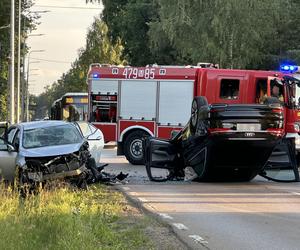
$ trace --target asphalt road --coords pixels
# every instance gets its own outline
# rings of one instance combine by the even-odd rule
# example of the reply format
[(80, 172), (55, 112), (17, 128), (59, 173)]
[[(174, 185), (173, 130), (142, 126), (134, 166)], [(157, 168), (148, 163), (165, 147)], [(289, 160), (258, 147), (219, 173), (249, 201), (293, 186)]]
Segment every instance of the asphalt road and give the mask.
[(300, 183), (276, 183), (265, 180), (259, 177), (248, 183), (188, 183), (181, 181), (176, 181), (164, 183), (153, 183), (148, 181), (144, 166), (134, 166), (129, 164), (124, 157), (117, 157), (115, 150), (105, 149), (102, 156), (102, 161), (111, 165), (105, 170), (116, 174), (121, 171), (129, 174), (128, 183), (120, 186), (126, 193), (143, 204), (146, 208), (155, 213), (172, 226), (181, 239), (185, 241), (191, 248), (197, 249), (300, 249)]

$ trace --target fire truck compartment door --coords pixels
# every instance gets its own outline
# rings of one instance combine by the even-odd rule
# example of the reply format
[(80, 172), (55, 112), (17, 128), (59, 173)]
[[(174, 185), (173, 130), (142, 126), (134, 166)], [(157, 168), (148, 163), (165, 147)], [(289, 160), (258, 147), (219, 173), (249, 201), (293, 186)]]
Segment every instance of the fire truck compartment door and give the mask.
[(97, 93), (107, 94), (108, 93), (118, 93), (118, 81), (116, 80), (97, 79), (96, 80), (95, 78), (92, 82), (91, 88), (91, 92), (96, 94)]
[(158, 122), (162, 125), (170, 124), (173, 125), (177, 125), (180, 123), (183, 125), (187, 123), (190, 117), (190, 109), (191, 103), (193, 99), (194, 87), (194, 81), (160, 81), (159, 104), (159, 117)]
[(156, 103), (157, 83), (156, 81), (138, 80), (123, 80), (121, 86), (121, 99), (120, 116), (124, 119), (140, 119), (144, 118), (144, 120), (151, 120), (156, 117)]

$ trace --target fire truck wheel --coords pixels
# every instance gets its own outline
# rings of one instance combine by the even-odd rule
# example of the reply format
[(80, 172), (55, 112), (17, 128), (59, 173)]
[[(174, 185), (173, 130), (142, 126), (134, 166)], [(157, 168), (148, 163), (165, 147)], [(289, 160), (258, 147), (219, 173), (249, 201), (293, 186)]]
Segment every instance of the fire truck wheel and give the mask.
[(135, 165), (139, 165), (144, 164), (143, 150), (142, 145), (142, 138), (150, 136), (148, 134), (142, 131), (134, 131), (128, 135), (124, 143), (124, 153), (127, 159), (131, 164)]
[(190, 127), (193, 133), (194, 132), (195, 132), (197, 128), (199, 121), (200, 116), (201, 118), (201, 108), (205, 106), (208, 106), (208, 102), (206, 98), (207, 97), (199, 96), (193, 99), (191, 110), (191, 114)]

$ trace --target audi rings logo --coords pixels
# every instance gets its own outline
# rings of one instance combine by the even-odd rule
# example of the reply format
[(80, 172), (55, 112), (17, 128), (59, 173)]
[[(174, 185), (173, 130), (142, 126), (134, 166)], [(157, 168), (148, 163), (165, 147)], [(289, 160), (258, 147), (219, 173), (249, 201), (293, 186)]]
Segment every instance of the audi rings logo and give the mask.
[(247, 132), (245, 133), (245, 137), (254, 137), (255, 135), (255, 133)]

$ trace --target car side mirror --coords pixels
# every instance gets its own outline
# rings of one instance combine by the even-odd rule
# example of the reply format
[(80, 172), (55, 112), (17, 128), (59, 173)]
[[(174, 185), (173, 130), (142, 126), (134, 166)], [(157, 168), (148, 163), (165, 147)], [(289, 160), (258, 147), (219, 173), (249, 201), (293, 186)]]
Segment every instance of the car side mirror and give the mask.
[(11, 152), (16, 151), (13, 145), (7, 144), (7, 148), (8, 152)]

